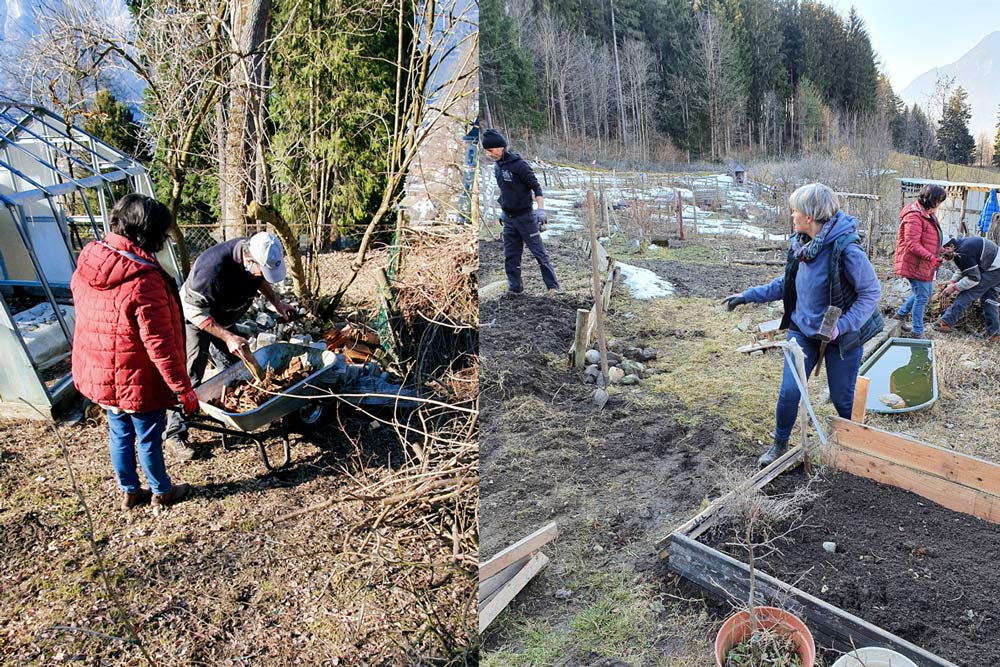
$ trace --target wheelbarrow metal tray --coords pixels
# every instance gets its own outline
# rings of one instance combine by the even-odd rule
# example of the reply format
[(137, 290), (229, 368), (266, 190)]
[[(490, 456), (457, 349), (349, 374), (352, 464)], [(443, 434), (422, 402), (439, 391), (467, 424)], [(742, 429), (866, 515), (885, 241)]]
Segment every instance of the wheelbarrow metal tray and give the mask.
[(238, 362), (206, 381), (196, 389), (201, 409), (206, 415), (235, 429), (250, 432), (269, 424), (293, 412), (311, 401), (309, 397), (320, 392), (334, 370), (347, 368), (345, 358), (330, 351), (289, 343), (276, 343), (256, 350), (253, 354), (263, 368), (284, 369), (293, 357), (307, 354), (310, 365), (319, 368), (303, 380), (281, 390), (289, 395), (274, 396), (252, 410), (240, 413), (229, 412), (208, 403), (222, 396), (223, 389), (237, 382), (252, 380), (251, 374), (242, 362)]

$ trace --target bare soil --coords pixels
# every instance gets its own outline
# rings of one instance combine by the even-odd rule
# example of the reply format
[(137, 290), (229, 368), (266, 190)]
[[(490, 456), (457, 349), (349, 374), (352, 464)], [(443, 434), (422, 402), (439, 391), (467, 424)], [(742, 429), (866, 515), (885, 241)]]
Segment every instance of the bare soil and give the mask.
[[(138, 665), (256, 666), (311, 665), (465, 665), (477, 662), (476, 613), (475, 443), (467, 415), (441, 406), (424, 406), (414, 418), (356, 411), (332, 399), (314, 433), (292, 435), (293, 464), (279, 473), (266, 473), (253, 446), (224, 451), (218, 435), (192, 430), (197, 459), (182, 463), (166, 452), (167, 470), (174, 481), (193, 484), (191, 497), (158, 513), (147, 505), (123, 513), (107, 452), (108, 428), (99, 409), (78, 425), (59, 425), (58, 436), (43, 422), (0, 421), (0, 665), (50, 666), (66, 663), (115, 667)], [(377, 254), (349, 295), (362, 311), (374, 312), (377, 301), (373, 272), (381, 258)], [(341, 277), (353, 254), (337, 253), (321, 258), (331, 269), (323, 279), (328, 288)], [(475, 373), (474, 355), (455, 369)], [(272, 431), (266, 439), (272, 452), (280, 441)], [(454, 390), (441, 401), (458, 400)], [(455, 378), (441, 374), (442, 386)], [(63, 461), (61, 439), (70, 458)]]
[[(617, 394), (605, 410), (597, 411), (592, 404), (593, 385), (584, 385), (578, 372), (567, 368), (567, 351), (573, 336), (576, 309), (588, 306), (585, 283), (578, 271), (587, 264), (583, 253), (568, 243), (552, 243), (548, 248), (567, 293), (542, 293), (534, 262), (526, 255), (524, 265), (526, 295), (494, 299), (480, 304), (481, 404), (480, 554), (483, 559), (552, 520), (558, 521), (561, 536), (543, 550), (553, 561), (511, 606), (508, 618), (532, 619), (557, 633), (579, 629), (579, 622), (601, 597), (601, 587), (593, 584), (594, 575), (621, 573), (639, 589), (652, 582), (653, 590), (646, 602), (654, 621), (649, 651), (601, 655), (601, 642), (563, 646), (559, 665), (600, 665), (604, 659), (634, 659), (630, 664), (709, 665), (704, 606), (697, 602), (677, 602), (680, 592), (670, 580), (652, 545), (666, 526), (682, 523), (716, 487), (719, 467), (732, 460), (750, 460), (721, 419), (712, 416), (685, 423), (688, 410), (677, 397), (661, 396), (647, 402), (638, 394)], [(500, 621), (483, 638), (487, 653), (500, 651), (497, 665), (530, 648), (515, 623)], [(480, 242), (481, 283), (502, 278), (502, 251), (499, 241)], [(719, 289), (703, 287), (705, 266), (664, 263), (668, 279), (689, 282), (692, 290)], [(614, 336), (617, 324), (614, 310), (608, 324)]]
[[(996, 556), (1000, 551), (1000, 527), (962, 513), (956, 513), (908, 491), (828, 468), (813, 486), (822, 496), (806, 507), (798, 528), (790, 531), (777, 552), (760, 564), (763, 571), (862, 618), (959, 665), (1000, 664), (1000, 648), (995, 640), (1000, 634), (1000, 618), (995, 605), (1000, 592), (1000, 578), (996, 566)], [(788, 493), (805, 479), (801, 468), (781, 476), (767, 490), (771, 493)], [(706, 542), (745, 561), (746, 554), (725, 545), (734, 536), (720, 529), (707, 536)], [(821, 545), (828, 541), (836, 542), (836, 553), (827, 553)], [(781, 534), (793, 527), (789, 524), (778, 526), (775, 532)]]

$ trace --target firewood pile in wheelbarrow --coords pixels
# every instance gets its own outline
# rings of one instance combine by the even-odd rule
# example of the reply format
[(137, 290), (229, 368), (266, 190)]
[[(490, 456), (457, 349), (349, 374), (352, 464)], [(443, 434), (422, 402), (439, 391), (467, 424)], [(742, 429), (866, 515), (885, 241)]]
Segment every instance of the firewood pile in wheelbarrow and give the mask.
[(248, 412), (257, 408), (264, 402), (279, 394), (286, 388), (296, 384), (305, 379), (317, 369), (311, 364), (307, 355), (293, 356), (287, 366), (277, 370), (270, 365), (264, 371), (264, 376), (259, 380), (252, 378), (240, 379), (227, 386), (223, 385), (223, 390), (219, 398), (210, 400), (209, 403), (228, 412), (237, 413)]

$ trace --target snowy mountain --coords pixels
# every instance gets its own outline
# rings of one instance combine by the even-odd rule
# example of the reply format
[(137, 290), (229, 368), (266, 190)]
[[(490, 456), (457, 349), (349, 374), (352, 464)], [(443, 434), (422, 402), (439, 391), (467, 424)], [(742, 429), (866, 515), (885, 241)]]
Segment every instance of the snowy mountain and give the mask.
[(900, 96), (907, 105), (917, 104), (926, 110), (932, 108), (934, 116), (940, 113), (930, 101), (938, 77), (954, 76), (956, 85), (962, 86), (969, 93), (968, 100), (973, 111), (969, 129), (974, 138), (978, 138), (980, 131), (986, 131), (992, 142), (996, 132), (998, 106), (1000, 106), (1000, 86), (996, 85), (1000, 77), (1000, 30), (988, 35), (954, 63), (933, 69), (919, 76), (901, 92)]
[[(60, 13), (72, 8), (80, 8), (88, 14), (114, 26), (117, 32), (126, 33), (131, 25), (132, 18), (123, 0), (0, 0), (0, 94), (11, 98), (47, 103), (47, 98), (45, 90), (32, 90), (25, 55), (30, 49), (31, 42), (44, 28), (46, 14)], [(134, 108), (141, 104), (143, 87), (138, 77), (121, 71), (109, 74), (100, 84), (110, 89), (118, 99), (129, 104)]]

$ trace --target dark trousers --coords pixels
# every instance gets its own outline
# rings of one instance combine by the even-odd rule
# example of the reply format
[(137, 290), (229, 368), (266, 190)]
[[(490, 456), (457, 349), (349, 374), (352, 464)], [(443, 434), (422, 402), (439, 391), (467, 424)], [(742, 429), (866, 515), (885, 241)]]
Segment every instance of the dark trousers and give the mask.
[[(239, 361), (238, 357), (229, 353), (226, 344), (220, 339), (185, 321), (186, 333), (186, 349), (188, 374), (191, 378), (193, 386), (198, 387), (203, 380), (208, 363), (211, 362), (215, 368), (226, 368), (230, 365)], [(167, 423), (164, 435), (164, 439), (175, 437), (183, 440), (187, 440), (187, 427), (183, 416), (179, 411), (167, 410)]]
[(950, 326), (954, 326), (970, 305), (978, 299), (981, 301), (983, 313), (987, 326), (986, 336), (990, 336), (1000, 332), (1000, 315), (997, 302), (1000, 291), (1000, 269), (982, 272), (980, 283), (969, 289), (959, 292), (953, 303), (944, 314), (941, 319)]
[(523, 284), (521, 274), (521, 261), (525, 245), (538, 262), (544, 284), (550, 289), (558, 288), (559, 284), (553, 266), (543, 243), (534, 212), (529, 212), (518, 216), (504, 215), (502, 238), (504, 250), (504, 267), (508, 282), (508, 289), (512, 292), (523, 292)]

